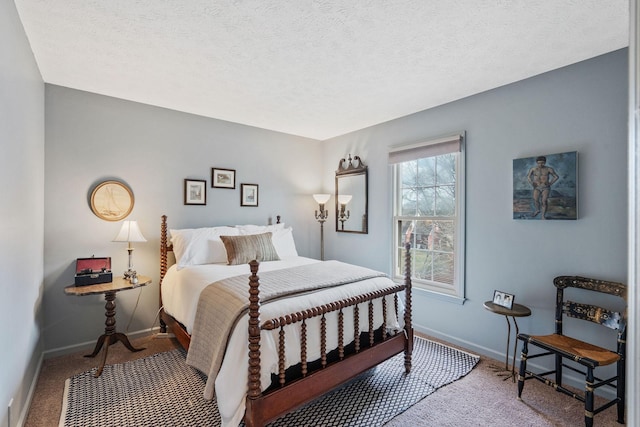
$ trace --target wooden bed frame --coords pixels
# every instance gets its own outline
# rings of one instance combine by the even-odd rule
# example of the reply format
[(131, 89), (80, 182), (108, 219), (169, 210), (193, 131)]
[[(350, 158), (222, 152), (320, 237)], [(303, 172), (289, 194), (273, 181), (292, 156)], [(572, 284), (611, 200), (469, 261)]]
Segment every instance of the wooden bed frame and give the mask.
[[(399, 353), (404, 352), (405, 373), (410, 373), (413, 344), (413, 330), (411, 322), (411, 265), (410, 246), (407, 242), (406, 247), (404, 283), (382, 290), (311, 308), (302, 312), (292, 313), (260, 323), (260, 307), (258, 269), (259, 264), (255, 260), (250, 263), (251, 274), (248, 279), (249, 317), (248, 328), (249, 336), (248, 390), (244, 420), (247, 427), (259, 427), (305, 404)], [(276, 386), (262, 392), (260, 381), (260, 331), (280, 329), (279, 356), (280, 370)], [(384, 318), (380, 333), (374, 335), (373, 308), (374, 300), (393, 294), (397, 313), (398, 293), (405, 291), (404, 330), (392, 336), (388, 335), (384, 326), (386, 322), (386, 299), (382, 299), (383, 314)], [(286, 378), (284, 365), (285, 343), (283, 326), (300, 322), (302, 330), (300, 366), (302, 377), (293, 379)], [(361, 348), (361, 336), (357, 327), (354, 336), (354, 351), (347, 353), (343, 344), (342, 308), (354, 307), (354, 323), (358, 325), (359, 313), (358, 304), (367, 303), (369, 324), (368, 340)], [(315, 317), (321, 317), (321, 358), (318, 369), (312, 370), (306, 362), (306, 320)], [(338, 311), (339, 337), (338, 358), (334, 361), (328, 360), (326, 349), (326, 325), (324, 314)], [(164, 312), (160, 290), (160, 317), (161, 331), (166, 332), (168, 326), (184, 348), (189, 349), (190, 337), (183, 325)], [(163, 214), (161, 225), (160, 289), (168, 267), (168, 254), (174, 250), (168, 241), (167, 226), (167, 216)]]

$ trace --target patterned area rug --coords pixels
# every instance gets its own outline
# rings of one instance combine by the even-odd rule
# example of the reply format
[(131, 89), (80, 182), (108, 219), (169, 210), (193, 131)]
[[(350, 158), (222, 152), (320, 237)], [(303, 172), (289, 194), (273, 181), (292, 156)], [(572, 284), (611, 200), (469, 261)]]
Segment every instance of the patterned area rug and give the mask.
[[(207, 401), (201, 396), (206, 377), (185, 364), (185, 353), (180, 349), (121, 364), (107, 365), (99, 378), (93, 378), (93, 370), (82, 373), (68, 379), (65, 386), (65, 394), (59, 426), (220, 426), (220, 419), (215, 401)], [(273, 427), (361, 426), (366, 427), (382, 425), (437, 389), (468, 374), (478, 362), (479, 357), (427, 340), (415, 337), (412, 370), (408, 377), (404, 372), (404, 357), (402, 353), (366, 372), (340, 388), (269, 424)]]

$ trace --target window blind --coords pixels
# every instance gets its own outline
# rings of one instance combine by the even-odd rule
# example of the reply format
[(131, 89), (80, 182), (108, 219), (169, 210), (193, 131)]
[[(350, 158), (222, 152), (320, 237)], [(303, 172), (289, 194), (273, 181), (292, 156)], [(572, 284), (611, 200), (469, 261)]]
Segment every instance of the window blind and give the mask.
[(389, 164), (394, 164), (434, 156), (461, 151), (462, 134), (455, 134), (418, 143), (393, 147), (389, 149)]

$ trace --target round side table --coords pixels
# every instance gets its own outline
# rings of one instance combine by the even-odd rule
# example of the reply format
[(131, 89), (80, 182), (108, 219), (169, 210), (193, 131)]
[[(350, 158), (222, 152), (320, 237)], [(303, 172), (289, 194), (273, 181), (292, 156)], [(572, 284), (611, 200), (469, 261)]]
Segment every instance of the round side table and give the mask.
[(510, 317), (512, 319), (515, 326), (515, 334), (511, 370), (509, 375), (504, 379), (512, 378), (515, 383), (515, 362), (517, 347), (517, 336), (519, 333), (519, 328), (515, 317), (526, 317), (531, 315), (531, 310), (527, 307), (520, 304), (514, 303), (511, 309), (496, 304), (492, 301), (486, 301), (483, 305), (485, 309), (497, 314), (505, 316), (508, 325), (507, 338), (507, 348), (505, 356), (505, 371), (509, 371), (508, 361), (509, 357), (510, 340), (511, 332), (511, 323), (509, 319)]
[(117, 292), (137, 288), (151, 283), (151, 278), (144, 276), (138, 276), (139, 282), (136, 284), (131, 284), (129, 280), (122, 277), (115, 277), (112, 282), (80, 286), (71, 285), (64, 288), (65, 294), (80, 296), (100, 294), (104, 294), (106, 303), (105, 306), (105, 333), (98, 338), (93, 354), (85, 355), (85, 357), (95, 357), (103, 349), (101, 361), (93, 377), (99, 377), (103, 371), (106, 361), (109, 346), (119, 341), (123, 343), (127, 349), (133, 352), (141, 351), (145, 348), (134, 348), (129, 341), (128, 337), (124, 333), (116, 332), (116, 306), (115, 301)]

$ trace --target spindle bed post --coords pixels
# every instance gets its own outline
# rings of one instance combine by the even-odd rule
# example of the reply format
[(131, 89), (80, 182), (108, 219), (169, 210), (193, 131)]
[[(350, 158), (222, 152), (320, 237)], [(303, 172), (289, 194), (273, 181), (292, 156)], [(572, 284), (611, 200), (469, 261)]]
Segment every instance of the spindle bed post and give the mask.
[(249, 356), (248, 399), (256, 399), (260, 397), (261, 393), (260, 366), (260, 337), (261, 333), (260, 324), (260, 318), (259, 278), (257, 274), (259, 263), (254, 259), (250, 264), (251, 275), (249, 281), (249, 311), (248, 332), (249, 336), (248, 340)]
[[(167, 254), (168, 247), (167, 246), (167, 216), (162, 214), (161, 221), (161, 248), (160, 271), (160, 283), (165, 276), (168, 267)], [(161, 333), (167, 333), (167, 325), (162, 316), (162, 315), (159, 316), (160, 330)], [(159, 292), (159, 305), (162, 310), (163, 305), (162, 296), (162, 292)]]
[(404, 318), (406, 339), (405, 344), (405, 370), (407, 374), (411, 371), (412, 363), (413, 336), (412, 319), (412, 299), (411, 262), (411, 246), (410, 242), (405, 242), (405, 273), (404, 277), (405, 293), (405, 305)]

